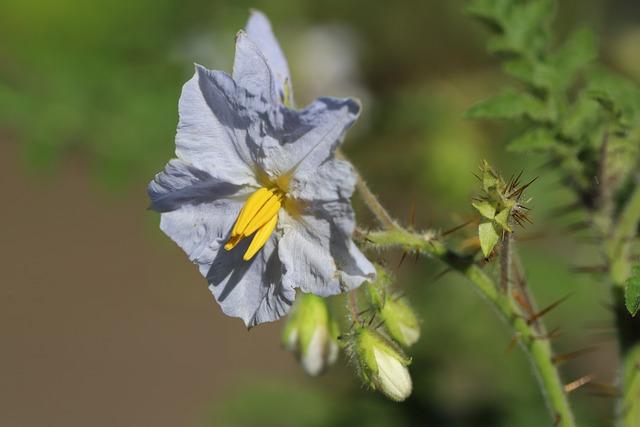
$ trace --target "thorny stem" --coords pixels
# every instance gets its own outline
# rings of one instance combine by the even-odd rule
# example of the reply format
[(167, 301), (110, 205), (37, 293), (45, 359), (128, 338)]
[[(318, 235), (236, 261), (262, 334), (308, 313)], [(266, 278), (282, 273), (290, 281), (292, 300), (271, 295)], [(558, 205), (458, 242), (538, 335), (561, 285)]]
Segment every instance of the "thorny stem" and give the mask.
[(348, 293), (348, 304), (349, 310), (351, 314), (353, 322), (359, 323), (360, 317), (359, 319), (358, 309), (355, 292), (355, 290), (353, 290)]
[[(376, 218), (385, 229), (392, 229), (398, 226), (391, 216), (378, 200), (376, 196), (372, 192), (360, 174), (356, 170), (357, 179), (356, 184), (356, 188), (358, 192), (367, 206)], [(346, 156), (339, 150), (336, 150), (336, 158), (346, 160)]]
[(450, 268), (464, 275), (474, 286), (477, 291), (495, 307), (502, 317), (511, 327), (516, 337), (533, 365), (550, 412), (556, 426), (567, 427), (575, 427), (575, 421), (557, 368), (553, 361), (553, 356), (551, 346), (547, 337), (539, 335), (536, 331), (535, 325), (530, 325), (520, 312), (509, 295), (500, 291), (498, 285), (475, 264), (472, 258), (455, 253), (446, 247), (442, 242), (432, 239), (430, 234), (413, 233), (396, 226), (393, 230), (371, 232), (366, 235), (366, 239), (378, 247), (400, 247), (407, 251), (417, 251), (421, 253), (438, 259), (446, 264)]
[(636, 234), (638, 225), (640, 221), (640, 185), (638, 185), (624, 207), (616, 223), (605, 242), (605, 248), (609, 269), (609, 276), (613, 286), (613, 300), (620, 345), (620, 352), (622, 368), (621, 378), (622, 384), (622, 396), (619, 408), (619, 426), (624, 427), (640, 427), (640, 317), (633, 318), (626, 309), (624, 297), (624, 286), (631, 269), (630, 249), (632, 241)]
[(512, 238), (512, 233), (506, 231), (504, 232), (500, 251), (500, 287), (502, 291), (506, 294), (510, 294), (511, 284), (511, 269), (512, 265), (511, 258), (511, 249), (510, 245)]

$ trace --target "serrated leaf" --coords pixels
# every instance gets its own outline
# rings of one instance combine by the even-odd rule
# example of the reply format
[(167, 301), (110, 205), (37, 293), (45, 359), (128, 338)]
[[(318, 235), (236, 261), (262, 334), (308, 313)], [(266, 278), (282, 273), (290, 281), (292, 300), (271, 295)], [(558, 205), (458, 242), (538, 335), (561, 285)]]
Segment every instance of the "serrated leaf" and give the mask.
[(588, 93), (583, 92), (565, 115), (561, 124), (561, 132), (563, 136), (577, 142), (581, 142), (587, 137), (595, 133), (597, 127), (601, 122), (603, 117), (601, 108), (598, 102), (593, 99)]
[(496, 215), (494, 219), (496, 223), (500, 225), (503, 229), (509, 232), (512, 232), (512, 230), (508, 223), (508, 221), (511, 209), (507, 208), (505, 208)]
[(613, 131), (622, 135), (631, 128), (640, 115), (640, 90), (637, 85), (623, 78), (604, 70), (596, 70), (589, 75), (589, 87), (586, 93), (599, 103), (604, 109), (609, 112), (617, 128)]
[(479, 235), (480, 245), (484, 256), (487, 257), (491, 254), (495, 246), (498, 242), (500, 237), (498, 233), (495, 229), (493, 222), (488, 222), (479, 224)]
[(638, 265), (633, 268), (632, 273), (628, 280), (627, 280), (625, 292), (625, 303), (628, 310), (633, 317), (640, 311), (640, 265)]
[(570, 86), (575, 79), (578, 72), (595, 59), (597, 55), (597, 47), (595, 37), (592, 31), (586, 28), (583, 28), (576, 31), (568, 37), (564, 44), (559, 47), (550, 57), (548, 61), (554, 68), (554, 85), (557, 90), (563, 90)]
[(554, 69), (546, 63), (539, 61), (531, 62), (529, 58), (518, 58), (512, 60), (506, 61), (503, 66), (505, 72), (533, 87), (544, 91), (548, 91), (553, 87)]
[(546, 121), (548, 118), (548, 112), (544, 103), (535, 97), (527, 93), (509, 89), (500, 94), (480, 102), (468, 110), (465, 115), (472, 118), (510, 119), (527, 117), (535, 121)]
[(508, 22), (509, 15), (509, 11), (512, 6), (513, 2), (512, 0), (473, 0), (468, 3), (465, 9), (467, 13), (476, 17), (488, 24), (494, 29), (503, 30), (506, 22)]
[(494, 219), (495, 215), (496, 208), (488, 201), (483, 200), (481, 201), (471, 203), (473, 207), (477, 209), (480, 214), (484, 217), (491, 220)]
[(543, 53), (547, 46), (551, 35), (550, 26), (555, 10), (555, 0), (531, 0), (524, 3), (513, 4), (503, 25), (503, 33), (501, 37), (495, 37), (488, 42), (488, 50), (493, 53), (516, 55), (534, 55)]
[(507, 151), (518, 152), (546, 152), (553, 148), (556, 143), (556, 140), (551, 130), (544, 127), (539, 127), (525, 132), (511, 141), (507, 147)]

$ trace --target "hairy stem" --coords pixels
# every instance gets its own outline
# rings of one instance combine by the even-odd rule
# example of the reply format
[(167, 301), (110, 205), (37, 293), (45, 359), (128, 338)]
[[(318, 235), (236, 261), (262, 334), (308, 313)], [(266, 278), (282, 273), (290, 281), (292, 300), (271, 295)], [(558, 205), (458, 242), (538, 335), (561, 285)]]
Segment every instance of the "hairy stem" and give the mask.
[(553, 356), (551, 347), (547, 337), (539, 336), (534, 325), (530, 325), (517, 309), (513, 301), (509, 295), (500, 291), (499, 286), (477, 266), (472, 258), (458, 254), (448, 249), (442, 242), (432, 239), (432, 233), (423, 234), (410, 232), (397, 226), (394, 229), (368, 233), (366, 238), (378, 247), (401, 247), (406, 251), (416, 251), (436, 258), (443, 262), (450, 268), (462, 274), (474, 285), (475, 289), (493, 305), (513, 330), (514, 335), (529, 358), (535, 370), (543, 393), (555, 425), (563, 427), (575, 427), (575, 421), (557, 368), (553, 361)]
[(640, 184), (628, 200), (605, 244), (606, 255), (609, 266), (609, 274), (613, 287), (612, 292), (618, 332), (621, 363), (622, 396), (619, 407), (619, 426), (624, 427), (635, 427), (640, 426), (640, 317), (633, 318), (626, 309), (624, 294), (624, 287), (631, 270), (632, 264), (630, 253), (631, 244), (636, 235), (638, 225), (640, 221)]
[(500, 252), (500, 287), (502, 291), (506, 294), (510, 294), (511, 284), (511, 272), (512, 268), (511, 255), (511, 247), (512, 233), (506, 231), (503, 236)]
[[(360, 174), (356, 171), (357, 178), (356, 185), (356, 189), (369, 209), (380, 223), (385, 229), (392, 229), (398, 226), (391, 216), (378, 200), (376, 196), (372, 192)], [(346, 156), (339, 150), (336, 153), (336, 158), (344, 160), (348, 160)]]

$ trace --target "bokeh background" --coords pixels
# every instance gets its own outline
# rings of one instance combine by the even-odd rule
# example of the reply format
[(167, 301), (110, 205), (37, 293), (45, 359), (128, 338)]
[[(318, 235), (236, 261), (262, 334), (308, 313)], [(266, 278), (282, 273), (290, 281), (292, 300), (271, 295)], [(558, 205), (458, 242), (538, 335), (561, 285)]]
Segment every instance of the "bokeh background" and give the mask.
[[(502, 147), (513, 130), (503, 126), (463, 119), (465, 109), (510, 82), (499, 70), (499, 62), (485, 53), (486, 31), (464, 14), (464, 1), (397, 0), (393, 2), (289, 0), (268, 1), (172, 0), (5, 0), (0, 3), (0, 181), (2, 185), (0, 265), (0, 425), (5, 426), (437, 426), (550, 426), (543, 402), (526, 361), (518, 350), (507, 351), (511, 337), (486, 304), (455, 274), (438, 277), (443, 267), (425, 260), (406, 262), (398, 271), (397, 285), (407, 292), (423, 320), (423, 338), (412, 351), (415, 394), (406, 402), (398, 405), (364, 389), (344, 360), (318, 380), (305, 377), (293, 357), (280, 347), (281, 322), (246, 330), (240, 320), (224, 317), (194, 266), (158, 228), (158, 215), (147, 210), (146, 184), (172, 155), (179, 89), (193, 73), (192, 62), (230, 71), (235, 33), (244, 25), (251, 6), (268, 13), (291, 64), (296, 100), (302, 106), (316, 95), (357, 96), (364, 102), (364, 114), (347, 139), (345, 150), (396, 218), (407, 220), (415, 203), (415, 226), (445, 230), (463, 222), (471, 214), (470, 199), (477, 185), (473, 174), (482, 158), (488, 158), (507, 175), (523, 170), (526, 177), (541, 176), (531, 191), (534, 225), (521, 232), (524, 265), (540, 306), (571, 293), (571, 298), (546, 318), (550, 327), (560, 326), (564, 334), (554, 342), (558, 352), (571, 351), (597, 341), (598, 351), (561, 368), (566, 381), (594, 372), (602, 389), (586, 388), (572, 394), (582, 426), (611, 426), (611, 401), (602, 390), (615, 379), (615, 355), (606, 288), (595, 279), (572, 270), (594, 262), (594, 249), (576, 229), (581, 215), (558, 216), (557, 209), (571, 202), (551, 170), (544, 169), (539, 158), (507, 154)], [(555, 29), (560, 37), (582, 23), (598, 32), (603, 61), (630, 77), (640, 80), (640, 4), (634, 0), (562, 0)], [(356, 198), (361, 225), (375, 224)], [(395, 269), (401, 254), (391, 253), (386, 262)]]

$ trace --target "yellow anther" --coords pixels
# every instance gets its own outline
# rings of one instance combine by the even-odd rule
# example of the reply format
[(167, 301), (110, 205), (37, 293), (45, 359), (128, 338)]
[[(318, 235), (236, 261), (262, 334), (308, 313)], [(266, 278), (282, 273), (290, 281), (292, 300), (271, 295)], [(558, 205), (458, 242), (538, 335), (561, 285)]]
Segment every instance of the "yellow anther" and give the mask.
[(243, 232), (250, 221), (256, 214), (259, 210), (272, 195), (273, 193), (266, 188), (262, 187), (253, 193), (246, 201), (239, 214), (231, 233), (231, 237), (244, 234)]
[(245, 253), (243, 257), (244, 261), (248, 261), (264, 246), (271, 235), (277, 223), (278, 217), (276, 214), (270, 220), (257, 230), (249, 247)]
[(278, 213), (282, 203), (283, 196), (282, 191), (275, 189), (268, 189), (263, 187), (254, 192), (247, 200), (240, 212), (231, 232), (230, 238), (224, 246), (226, 250), (232, 250), (242, 239), (256, 233), (247, 251), (244, 256), (245, 261), (251, 259), (264, 245), (270, 236), (277, 223)]
[(270, 198), (269, 198), (247, 225), (243, 232), (246, 237), (252, 234), (261, 227), (272, 219), (278, 212), (281, 206), (281, 197), (279, 194), (275, 194)]

